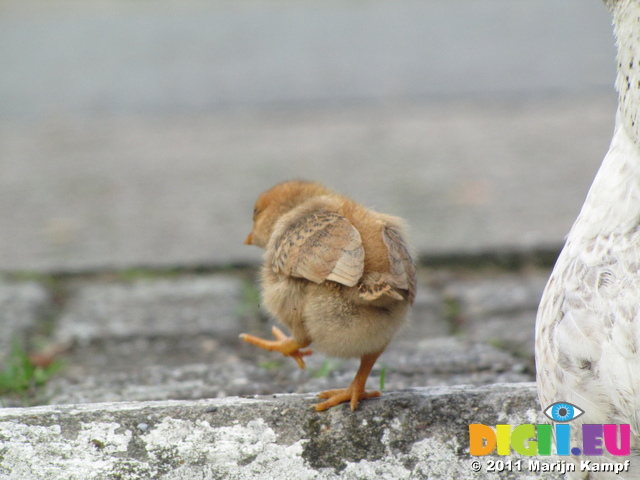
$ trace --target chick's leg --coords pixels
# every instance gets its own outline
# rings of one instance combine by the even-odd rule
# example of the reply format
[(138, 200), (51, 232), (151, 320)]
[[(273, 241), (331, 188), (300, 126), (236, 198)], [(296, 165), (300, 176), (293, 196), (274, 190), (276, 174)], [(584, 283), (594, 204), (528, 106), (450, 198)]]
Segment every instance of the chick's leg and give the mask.
[(351, 406), (351, 410), (354, 411), (358, 404), (359, 400), (371, 398), (380, 396), (380, 391), (365, 391), (365, 387), (367, 379), (375, 363), (382, 352), (365, 355), (361, 358), (360, 366), (353, 381), (346, 389), (330, 390), (322, 392), (317, 396), (327, 400), (314, 406), (316, 411), (323, 411), (338, 404), (349, 401)]
[(301, 344), (292, 338), (285, 335), (277, 326), (273, 326), (272, 333), (276, 340), (274, 341), (265, 340), (248, 334), (241, 334), (240, 338), (247, 342), (267, 350), (280, 352), (285, 356), (292, 357), (298, 364), (301, 369), (305, 369), (306, 365), (302, 357), (307, 356), (312, 354), (312, 350), (308, 349), (300, 350), (310, 344)]

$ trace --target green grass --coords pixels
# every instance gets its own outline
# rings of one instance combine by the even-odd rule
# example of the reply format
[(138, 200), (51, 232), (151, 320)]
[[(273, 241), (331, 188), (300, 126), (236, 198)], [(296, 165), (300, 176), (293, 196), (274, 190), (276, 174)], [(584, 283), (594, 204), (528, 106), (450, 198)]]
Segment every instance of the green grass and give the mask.
[(329, 376), (333, 371), (341, 366), (344, 362), (340, 360), (325, 359), (321, 366), (317, 368), (311, 369), (310, 374), (311, 378), (324, 378)]
[(380, 381), (379, 386), (381, 391), (383, 391), (385, 387), (385, 386), (386, 366), (382, 366), (382, 368), (380, 372)]
[(260, 308), (260, 292), (256, 285), (251, 281), (245, 280), (243, 284), (241, 302), (235, 309), (235, 315), (238, 317), (251, 316), (258, 315)]
[(442, 305), (442, 315), (450, 326), (450, 333), (455, 335), (460, 333), (464, 323), (463, 308), (459, 300), (452, 298), (444, 298)]
[(282, 367), (282, 362), (278, 361), (263, 361), (258, 363), (259, 366), (264, 369), (268, 371), (275, 371)]
[(60, 361), (55, 361), (47, 367), (35, 366), (31, 361), (28, 354), (18, 341), (14, 341), (12, 347), (10, 355), (3, 370), (0, 371), (0, 395), (19, 395), (25, 403), (28, 403), (28, 397), (35, 392), (37, 388), (43, 386), (53, 374), (59, 370), (62, 366)]

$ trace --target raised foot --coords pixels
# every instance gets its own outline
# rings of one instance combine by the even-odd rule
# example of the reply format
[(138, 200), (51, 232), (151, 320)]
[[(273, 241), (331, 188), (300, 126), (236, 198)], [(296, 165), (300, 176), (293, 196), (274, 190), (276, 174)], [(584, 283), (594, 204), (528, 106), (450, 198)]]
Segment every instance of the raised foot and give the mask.
[(301, 345), (292, 338), (285, 335), (277, 326), (273, 326), (272, 333), (276, 340), (274, 341), (267, 340), (248, 334), (241, 334), (240, 338), (247, 342), (269, 351), (274, 351), (282, 353), (285, 356), (292, 357), (297, 363), (301, 369), (305, 369), (306, 365), (302, 357), (310, 355), (314, 352), (310, 349), (299, 349), (307, 345)]
[(314, 405), (315, 411), (323, 411), (344, 402), (350, 402), (351, 410), (354, 411), (357, 407), (360, 400), (365, 399), (378, 397), (381, 395), (381, 391), (364, 391), (364, 389), (357, 389), (352, 385), (344, 389), (340, 389), (324, 391), (319, 394), (318, 397), (327, 400), (318, 404)]

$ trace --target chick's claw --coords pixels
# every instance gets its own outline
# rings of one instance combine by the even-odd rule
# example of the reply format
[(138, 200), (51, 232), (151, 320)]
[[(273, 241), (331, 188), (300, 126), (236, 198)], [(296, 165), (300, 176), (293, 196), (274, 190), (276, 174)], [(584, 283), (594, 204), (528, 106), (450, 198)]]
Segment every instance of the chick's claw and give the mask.
[(267, 350), (279, 352), (286, 356), (293, 358), (301, 369), (305, 369), (306, 365), (303, 359), (304, 356), (310, 355), (314, 352), (310, 349), (299, 349), (306, 345), (301, 345), (292, 338), (285, 335), (278, 327), (274, 326), (272, 329), (272, 333), (276, 340), (274, 341), (267, 340), (248, 334), (241, 334), (240, 338), (246, 342)]

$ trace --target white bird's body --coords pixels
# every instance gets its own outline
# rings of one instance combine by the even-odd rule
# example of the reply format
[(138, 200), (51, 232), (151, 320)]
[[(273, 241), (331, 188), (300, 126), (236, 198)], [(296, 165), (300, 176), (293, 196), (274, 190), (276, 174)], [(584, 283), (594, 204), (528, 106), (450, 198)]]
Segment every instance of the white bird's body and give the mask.
[(585, 411), (584, 415), (572, 422), (572, 447), (581, 445), (580, 424), (629, 424), (631, 429), (631, 455), (627, 457), (580, 457), (581, 460), (620, 462), (630, 459), (631, 469), (618, 475), (584, 471), (571, 474), (570, 478), (604, 479), (613, 478), (621, 480), (640, 479), (640, 125), (638, 121), (640, 102), (640, 0), (606, 1), (613, 14), (618, 45), (618, 74), (616, 85), (619, 92), (619, 105), (613, 139), (580, 213), (568, 236), (542, 297), (536, 323), (536, 360), (539, 397), (543, 409), (556, 402), (570, 402)]

